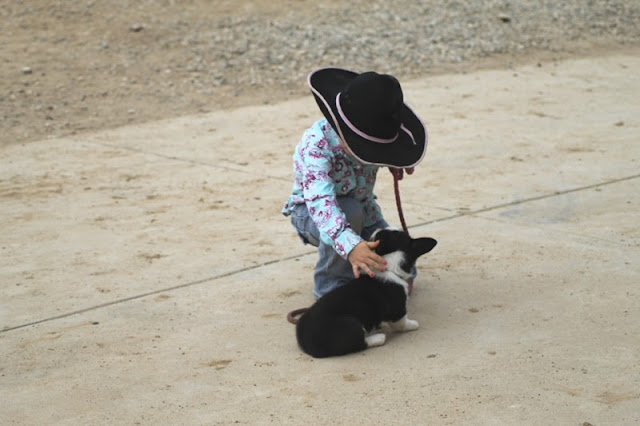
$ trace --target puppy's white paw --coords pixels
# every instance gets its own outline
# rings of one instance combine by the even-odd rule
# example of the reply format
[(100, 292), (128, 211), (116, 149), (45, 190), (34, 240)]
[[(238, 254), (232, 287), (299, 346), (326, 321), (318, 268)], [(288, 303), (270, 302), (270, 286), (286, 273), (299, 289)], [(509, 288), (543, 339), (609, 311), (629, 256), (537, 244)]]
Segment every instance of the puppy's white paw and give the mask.
[(406, 316), (396, 322), (392, 323), (391, 322), (391, 326), (394, 330), (399, 331), (409, 331), (416, 330), (419, 326), (418, 322), (414, 320), (409, 320)]
[(407, 331), (411, 331), (415, 330), (419, 328), (419, 324), (416, 320), (406, 319), (404, 330)]
[(372, 335), (365, 337), (365, 342), (366, 340), (367, 347), (371, 347), (380, 346), (384, 345), (386, 340), (386, 335), (383, 333), (377, 333)]

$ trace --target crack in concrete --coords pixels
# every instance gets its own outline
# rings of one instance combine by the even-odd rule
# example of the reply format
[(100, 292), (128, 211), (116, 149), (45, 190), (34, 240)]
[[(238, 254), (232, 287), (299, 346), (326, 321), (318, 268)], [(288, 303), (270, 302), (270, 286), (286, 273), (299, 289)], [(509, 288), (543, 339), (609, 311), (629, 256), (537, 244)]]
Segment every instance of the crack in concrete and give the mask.
[[(155, 295), (217, 280), (270, 265), (300, 258), (314, 254), (315, 250), (294, 255), (265, 262), (257, 265), (249, 266), (202, 279), (143, 293), (80, 309), (50, 317), (2, 329), (0, 333), (3, 333), (64, 318), (139, 299)], [(610, 180), (603, 182), (532, 197), (527, 198), (461, 213), (411, 225), (407, 228), (417, 228), (431, 224), (447, 221), (466, 216), (471, 216), (508, 207), (564, 195), (640, 178), (640, 174)], [(157, 154), (151, 154), (174, 160), (190, 162), (215, 167), (206, 163), (201, 163), (191, 160), (170, 157)]]

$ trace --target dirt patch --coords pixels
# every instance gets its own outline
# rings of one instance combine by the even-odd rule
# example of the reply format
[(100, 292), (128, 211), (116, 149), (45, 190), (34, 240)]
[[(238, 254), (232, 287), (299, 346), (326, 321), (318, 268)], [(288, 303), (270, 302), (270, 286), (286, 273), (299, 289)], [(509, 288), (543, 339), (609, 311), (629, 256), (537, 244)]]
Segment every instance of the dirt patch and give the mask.
[(404, 79), (451, 71), (464, 72), (479, 68), (506, 66), (521, 62), (542, 61), (619, 49), (623, 43), (636, 46), (640, 40), (638, 25), (640, 7), (636, 1), (617, 0), (584, 8), (577, 2), (556, 2), (541, 9), (536, 2), (524, 1), (514, 5), (495, 3), (480, 5), (476, 2), (401, 1), (393, 2), (355, 0), (351, 2), (299, 0), (254, 1), (248, 0), (173, 0), (57, 2), (34, 0), (27, 2), (10, 1), (0, 5), (0, 127), (0, 145), (24, 142), (251, 104), (269, 103), (306, 95), (305, 74), (320, 66), (332, 65), (383, 70)]

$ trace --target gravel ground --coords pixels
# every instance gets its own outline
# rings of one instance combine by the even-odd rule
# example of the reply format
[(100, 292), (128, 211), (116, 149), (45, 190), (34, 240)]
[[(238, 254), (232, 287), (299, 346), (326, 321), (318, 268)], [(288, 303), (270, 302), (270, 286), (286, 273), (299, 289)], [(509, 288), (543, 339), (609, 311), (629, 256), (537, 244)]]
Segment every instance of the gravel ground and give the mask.
[(21, 1), (11, 0), (0, 5), (0, 140), (0, 145), (28, 141), (254, 103), (272, 102), (306, 94), (306, 75), (312, 69), (330, 64), (360, 70), (371, 69), (392, 73), (402, 80), (443, 72), (463, 72), (487, 66), (504, 67), (514, 63), (549, 60), (566, 56), (599, 54), (640, 45), (640, 0), (507, 1), (365, 0), (340, 1), (284, 0), (262, 1), (238, 0), (140, 0), (87, 1), (77, 2), (42, 0)]

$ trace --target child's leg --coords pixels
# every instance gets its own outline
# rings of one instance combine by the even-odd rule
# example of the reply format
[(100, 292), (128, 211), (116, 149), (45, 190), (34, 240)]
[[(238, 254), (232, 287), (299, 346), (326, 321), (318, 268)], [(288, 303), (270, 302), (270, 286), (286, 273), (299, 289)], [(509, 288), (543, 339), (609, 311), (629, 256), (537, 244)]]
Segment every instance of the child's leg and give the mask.
[[(317, 228), (309, 216), (306, 206), (300, 205), (291, 217), (292, 223), (305, 243), (311, 244), (318, 247), (319, 257), (314, 274), (314, 296), (318, 298), (335, 288), (348, 282), (353, 276), (351, 264), (340, 256), (332, 247), (322, 242)], [(364, 213), (359, 202), (351, 198), (339, 197), (338, 203), (351, 227), (355, 232), (360, 233), (364, 219)]]
[(314, 296), (317, 299), (334, 289), (345, 284), (350, 280), (354, 278), (352, 270), (351, 264), (340, 256), (331, 246), (321, 242), (318, 248), (319, 258), (314, 273)]
[(306, 205), (297, 205), (291, 216), (291, 222), (298, 234), (304, 244), (309, 244), (318, 247), (320, 243), (319, 233), (308, 212)]
[[(350, 280), (354, 278), (352, 267), (349, 261), (343, 258), (330, 246), (321, 241), (318, 249), (319, 253), (319, 257), (314, 274), (314, 297), (319, 298), (335, 288), (345, 284)], [(344, 213), (350, 226), (356, 233), (360, 234), (364, 218), (364, 213), (359, 202), (351, 198), (345, 197), (340, 197), (337, 202)]]

